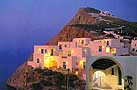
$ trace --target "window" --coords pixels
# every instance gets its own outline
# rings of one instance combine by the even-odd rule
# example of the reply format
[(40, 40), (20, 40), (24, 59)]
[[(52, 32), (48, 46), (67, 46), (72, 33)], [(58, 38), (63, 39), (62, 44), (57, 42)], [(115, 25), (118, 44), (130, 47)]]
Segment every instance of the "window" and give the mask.
[(76, 61), (76, 65), (78, 66), (78, 61)]
[(66, 69), (66, 62), (63, 62), (63, 69)]
[(66, 43), (64, 47), (67, 47)]
[(47, 49), (45, 49), (45, 53), (47, 53)]
[(136, 44), (135, 45), (136, 47)]
[(102, 46), (99, 46), (99, 52), (102, 52)]
[(86, 57), (87, 53), (85, 52), (87, 52), (86, 47), (84, 50), (83, 48), (82, 55), (84, 57)]
[(137, 53), (137, 50), (136, 51)]
[(84, 44), (84, 40), (83, 41), (82, 39), (81, 44)]
[(109, 53), (110, 53), (110, 47), (106, 47), (106, 52)]
[(112, 68), (111, 71), (111, 75), (114, 75), (114, 68)]
[(37, 59), (37, 63), (40, 63), (40, 61), (41, 60)]
[(115, 48), (111, 48), (111, 52), (112, 54), (116, 54), (117, 53), (117, 49)]
[(62, 45), (59, 45), (59, 49), (62, 50)]
[(44, 49), (41, 49), (41, 54), (44, 54)]
[(53, 51), (55, 50), (51, 49), (51, 56), (53, 56)]
[(118, 66), (118, 85), (122, 85), (122, 76), (120, 68)]
[(132, 51), (135, 51), (135, 48), (133, 48)]
[(77, 47), (77, 41), (75, 44), (75, 47)]
[(83, 62), (83, 67), (85, 70), (86, 64), (86, 62)]
[(107, 45), (109, 45), (109, 41), (107, 41)]
[(71, 51), (68, 51), (68, 56), (71, 56)]

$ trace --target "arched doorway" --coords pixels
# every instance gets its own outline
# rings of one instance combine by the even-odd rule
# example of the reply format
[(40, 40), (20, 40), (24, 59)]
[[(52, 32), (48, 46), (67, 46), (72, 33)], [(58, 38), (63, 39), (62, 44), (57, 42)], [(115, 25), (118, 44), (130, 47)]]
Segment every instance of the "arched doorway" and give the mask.
[(124, 90), (124, 84), (123, 71), (121, 66), (118, 61), (117, 61), (112, 58), (103, 57), (98, 59), (92, 63), (89, 69), (89, 74), (88, 87), (89, 89), (87, 90)]

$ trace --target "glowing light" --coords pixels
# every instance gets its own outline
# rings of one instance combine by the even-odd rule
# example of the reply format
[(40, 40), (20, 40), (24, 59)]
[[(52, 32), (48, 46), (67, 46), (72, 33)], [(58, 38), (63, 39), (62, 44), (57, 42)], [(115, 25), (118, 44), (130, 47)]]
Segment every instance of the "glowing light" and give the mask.
[(105, 46), (102, 46), (102, 48), (105, 48)]
[(80, 60), (80, 66), (84, 65), (83, 64), (83, 60)]
[(71, 53), (74, 53), (74, 50), (71, 50)]
[(66, 62), (66, 65), (68, 65), (68, 62)]
[(88, 52), (86, 51), (88, 50), (84, 49), (85, 52)]
[(106, 47), (106, 52), (109, 53), (110, 53), (110, 47)]
[(76, 71), (75, 74), (78, 75), (78, 71)]
[(111, 51), (112, 54), (116, 54), (117, 50), (116, 52), (116, 48), (112, 48)]
[(54, 56), (50, 56), (50, 55), (49, 51), (47, 54), (44, 54), (44, 67), (49, 68), (57, 68), (57, 63)]
[(38, 52), (41, 52), (41, 48), (37, 49), (40, 51)]
[(84, 67), (83, 66), (83, 62), (84, 64), (83, 60), (80, 60), (80, 68), (83, 69)]
[(54, 51), (56, 51), (55, 47), (53, 50)]

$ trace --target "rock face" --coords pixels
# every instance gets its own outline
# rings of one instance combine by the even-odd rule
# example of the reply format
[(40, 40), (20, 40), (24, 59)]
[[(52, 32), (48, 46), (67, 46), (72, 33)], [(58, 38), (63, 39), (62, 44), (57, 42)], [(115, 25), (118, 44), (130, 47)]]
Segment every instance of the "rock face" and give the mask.
[[(7, 83), (8, 86), (11, 88), (12, 87), (12, 89), (11, 90), (24, 90), (23, 88), (25, 87), (26, 84), (26, 79), (27, 78), (26, 76), (29, 70), (30, 71), (33, 68), (27, 65), (27, 63), (26, 62), (16, 69), (17, 69), (15, 73), (13, 73), (13, 75), (8, 80)], [(32, 57), (31, 57), (27, 60), (28, 61), (28, 60), (32, 60)], [(10, 90), (10, 89), (9, 90)]]
[(91, 38), (93, 41), (93, 39), (97, 39), (97, 34), (94, 34), (90, 33), (84, 29), (82, 28), (74, 27), (71, 25), (80, 24), (94, 24), (96, 23), (96, 19), (89, 14), (87, 14), (92, 12), (94, 13), (95, 11), (99, 13), (99, 11), (92, 8), (80, 8), (78, 12), (72, 19), (59, 33), (60, 34), (58, 34), (51, 40), (46, 44), (51, 45), (57, 44), (57, 41), (70, 41), (74, 38), (78, 37), (79, 39), (80, 37)]
[[(104, 26), (100, 26), (102, 27), (104, 27), (105, 24), (106, 27), (106, 24), (110, 26), (111, 23), (113, 27), (114, 26), (117, 26), (116, 22), (117, 23), (120, 25), (127, 25), (127, 22), (123, 20), (116, 18), (115, 18), (111, 16), (101, 16), (99, 15), (100, 11), (92, 8), (80, 8), (78, 12), (66, 26), (51, 40), (46, 44), (49, 45), (53, 45), (57, 44), (58, 41), (70, 41), (74, 38), (78, 37), (78, 38), (82, 37), (91, 38), (91, 40), (98, 39), (100, 34), (96, 33), (92, 33), (91, 30), (95, 30), (96, 27), (99, 27), (100, 30), (99, 24), (100, 25), (100, 24)], [(15, 90), (25, 90), (27, 74), (32, 70), (32, 68), (28, 66), (27, 65), (25, 62), (24, 64), (20, 66), (12, 76), (8, 79), (7, 84), (9, 86), (16, 88)], [(27, 60), (31, 60), (33, 59), (32, 57)], [(136, 29), (136, 32), (137, 30), (135, 26), (134, 29)], [(129, 26), (133, 27), (132, 25)], [(104, 38), (103, 34), (102, 37)], [(94, 27), (92, 26), (95, 25)], [(135, 22), (134, 24), (136, 24)]]

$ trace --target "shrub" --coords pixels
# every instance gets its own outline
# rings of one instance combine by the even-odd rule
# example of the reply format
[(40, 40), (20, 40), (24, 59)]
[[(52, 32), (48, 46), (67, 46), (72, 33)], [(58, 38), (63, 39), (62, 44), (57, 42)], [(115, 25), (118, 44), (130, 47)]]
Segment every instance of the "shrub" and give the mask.
[(56, 80), (56, 85), (58, 86), (65, 85), (65, 76), (61, 73), (59, 73), (55, 76)]
[(44, 80), (41, 80), (40, 83), (44, 86), (52, 86), (53, 85), (52, 82)]
[(79, 78), (75, 75), (68, 75), (69, 79), (69, 85), (72, 87), (74, 87), (74, 81), (79, 80)]
[(33, 83), (32, 85), (32, 89), (35, 90), (41, 90), (42, 88), (41, 84), (39, 83)]
[(39, 73), (43, 73), (44, 71), (40, 68), (36, 68), (35, 71)]

